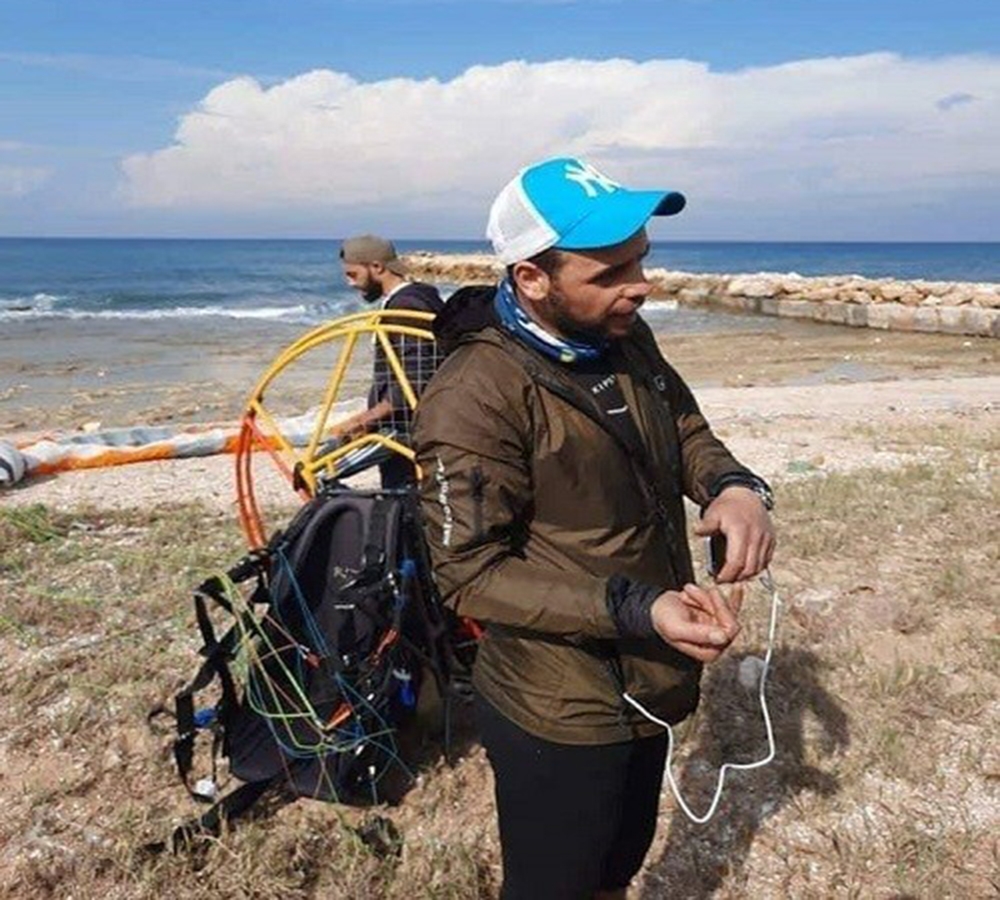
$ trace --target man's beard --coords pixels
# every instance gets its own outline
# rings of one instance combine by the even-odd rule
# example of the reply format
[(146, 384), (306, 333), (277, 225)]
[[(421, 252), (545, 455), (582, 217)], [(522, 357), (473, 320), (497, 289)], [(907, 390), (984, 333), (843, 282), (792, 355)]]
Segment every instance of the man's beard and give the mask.
[(382, 297), (383, 293), (381, 286), (376, 282), (370, 281), (366, 288), (362, 292), (362, 299), (367, 303), (373, 303), (377, 301)]
[(552, 311), (554, 322), (560, 333), (569, 339), (589, 344), (599, 344), (607, 339), (607, 334), (601, 325), (587, 327), (573, 320), (565, 312), (564, 294), (552, 287), (549, 294), (550, 307)]

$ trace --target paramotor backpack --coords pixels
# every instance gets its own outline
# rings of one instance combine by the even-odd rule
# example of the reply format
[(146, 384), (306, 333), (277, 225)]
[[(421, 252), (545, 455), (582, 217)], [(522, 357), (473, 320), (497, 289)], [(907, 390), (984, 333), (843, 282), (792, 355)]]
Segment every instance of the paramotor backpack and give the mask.
[[(193, 681), (175, 696), (177, 734), (173, 751), (179, 774), (193, 797), (216, 804), (192, 831), (215, 830), (222, 818), (233, 818), (248, 809), (267, 788), (277, 785), (293, 795), (358, 805), (386, 800), (384, 783), (408, 779), (411, 771), (399, 751), (398, 731), (414, 714), (422, 679), (431, 677), (444, 701), (446, 749), (450, 698), (465, 691), (474, 640), (464, 649), (456, 644), (460, 633), (434, 590), (415, 497), (411, 491), (359, 491), (337, 488), (322, 491), (299, 510), (286, 529), (224, 574), (207, 580), (195, 591), (195, 611), (204, 644), (204, 661)], [(191, 781), (197, 736), (212, 733), (212, 777)], [(229, 759), (229, 773), (246, 783), (221, 800), (216, 797), (215, 761), (220, 753)], [(215, 635), (213, 605), (233, 622), (221, 638)], [(195, 701), (210, 688), (214, 701), (198, 708)]]

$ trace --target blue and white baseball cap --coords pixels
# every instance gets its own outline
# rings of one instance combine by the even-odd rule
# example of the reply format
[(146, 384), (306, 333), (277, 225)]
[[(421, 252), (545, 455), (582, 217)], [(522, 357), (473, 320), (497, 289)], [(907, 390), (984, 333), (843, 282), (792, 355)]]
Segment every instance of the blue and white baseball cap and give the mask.
[(687, 203), (683, 195), (674, 191), (636, 191), (625, 188), (602, 173), (592, 165), (576, 158), (563, 157), (544, 161), (525, 168), (501, 190), (490, 210), (487, 234), (500, 261), (506, 265), (527, 259), (548, 249), (581, 250), (613, 246), (629, 239), (652, 217), (678, 214)]

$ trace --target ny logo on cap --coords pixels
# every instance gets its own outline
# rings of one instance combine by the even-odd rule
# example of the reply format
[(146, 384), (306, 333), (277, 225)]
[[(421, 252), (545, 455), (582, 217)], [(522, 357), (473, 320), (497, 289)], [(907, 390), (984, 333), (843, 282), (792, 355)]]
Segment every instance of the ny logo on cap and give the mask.
[(567, 163), (565, 170), (565, 176), (567, 180), (577, 183), (584, 189), (588, 198), (596, 197), (598, 193), (597, 187), (601, 188), (607, 193), (612, 193), (622, 186), (606, 176), (589, 163)]

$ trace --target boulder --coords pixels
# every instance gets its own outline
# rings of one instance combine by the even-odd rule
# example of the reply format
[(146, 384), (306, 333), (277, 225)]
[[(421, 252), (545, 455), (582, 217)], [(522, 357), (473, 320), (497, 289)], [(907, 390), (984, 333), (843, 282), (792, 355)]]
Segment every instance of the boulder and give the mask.
[(1000, 308), (1000, 292), (995, 288), (989, 288), (984, 286), (975, 289), (972, 302), (978, 307), (993, 309)]
[(685, 287), (676, 292), (676, 298), (681, 304), (696, 305), (704, 305), (710, 302), (712, 298), (712, 292), (706, 287), (701, 286), (697, 287)]
[(975, 290), (969, 286), (963, 285), (957, 285), (943, 297), (943, 306), (961, 306), (973, 302), (975, 298)]
[(750, 276), (739, 276), (731, 280), (728, 285), (727, 291), (730, 295), (752, 297), (768, 297), (775, 296), (781, 292), (780, 282), (763, 275), (754, 275)]
[(906, 283), (902, 283), (897, 281), (888, 281), (890, 282), (880, 283), (877, 288), (877, 293), (883, 300), (890, 301), (894, 301), (899, 300), (902, 296), (910, 291), (909, 287)]
[(840, 298), (840, 289), (836, 286), (825, 284), (820, 286), (813, 287), (805, 292), (806, 298), (813, 301), (820, 302), (836, 300)]

